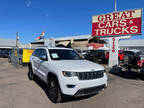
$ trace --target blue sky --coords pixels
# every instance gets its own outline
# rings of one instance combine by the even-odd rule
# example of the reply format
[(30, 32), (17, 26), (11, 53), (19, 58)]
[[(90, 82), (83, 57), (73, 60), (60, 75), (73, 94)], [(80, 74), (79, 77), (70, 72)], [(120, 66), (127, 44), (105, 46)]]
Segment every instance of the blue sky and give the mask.
[[(91, 20), (93, 15), (103, 14), (106, 13), (113, 12), (114, 10), (114, 0), (1, 0), (0, 3), (0, 38), (8, 38), (15, 39), (16, 32), (19, 32), (20, 40), (23, 43), (30, 43), (28, 42), (34, 41), (35, 38), (40, 35), (43, 30), (46, 31), (45, 38), (54, 37), (60, 37), (78, 35), (91, 34)], [(117, 9), (118, 11), (130, 9), (144, 8), (144, 0), (117, 0), (118, 4)], [(134, 39), (141, 38), (143, 38), (144, 36), (135, 36)]]

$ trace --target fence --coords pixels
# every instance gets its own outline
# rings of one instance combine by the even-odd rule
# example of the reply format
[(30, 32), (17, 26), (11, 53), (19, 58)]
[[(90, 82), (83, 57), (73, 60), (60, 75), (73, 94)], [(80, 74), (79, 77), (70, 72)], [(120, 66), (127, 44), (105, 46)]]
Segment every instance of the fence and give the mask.
[(22, 66), (23, 66), (28, 63), (29, 63), (29, 60), (31, 55), (33, 51), (32, 49), (28, 49), (18, 48), (13, 48), (12, 52), (9, 59), (11, 60), (9, 60), (12, 64), (13, 65), (17, 67)]

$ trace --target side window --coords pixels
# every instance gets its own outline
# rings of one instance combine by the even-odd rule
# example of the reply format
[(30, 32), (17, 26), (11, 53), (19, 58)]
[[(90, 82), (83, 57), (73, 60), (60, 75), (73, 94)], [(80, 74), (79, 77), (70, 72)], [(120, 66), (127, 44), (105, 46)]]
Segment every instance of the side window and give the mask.
[(130, 55), (135, 55), (135, 53), (134, 52), (130, 52)]
[(38, 57), (40, 53), (40, 49), (36, 49), (36, 51), (35, 49), (32, 55), (36, 57)]
[(34, 50), (32, 54), (34, 57), (36, 54), (36, 50)]
[(47, 58), (47, 53), (45, 49), (43, 51), (43, 56), (44, 54)]
[(35, 51), (31, 54), (34, 56), (36, 56), (36, 54), (38, 49), (34, 50)]
[(32, 55), (39, 58), (39, 57), (44, 55), (44, 57), (45, 55), (47, 59), (48, 58), (47, 55), (47, 53), (45, 49), (38, 49), (34, 50), (34, 51)]
[(46, 56), (46, 58), (48, 58), (47, 55), (47, 53), (45, 49), (39, 49), (39, 53), (38, 57), (42, 56)]

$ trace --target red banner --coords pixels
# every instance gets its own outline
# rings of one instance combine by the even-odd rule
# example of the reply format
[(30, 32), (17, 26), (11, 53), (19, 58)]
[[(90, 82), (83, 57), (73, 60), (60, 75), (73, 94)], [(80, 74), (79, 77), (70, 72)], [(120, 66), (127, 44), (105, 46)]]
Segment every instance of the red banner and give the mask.
[(141, 29), (142, 21), (141, 23), (142, 10), (140, 9), (136, 9), (138, 10), (132, 10), (120, 12), (117, 12), (108, 14), (93, 16), (92, 19), (92, 36), (109, 36), (126, 35), (132, 35), (141, 34)]

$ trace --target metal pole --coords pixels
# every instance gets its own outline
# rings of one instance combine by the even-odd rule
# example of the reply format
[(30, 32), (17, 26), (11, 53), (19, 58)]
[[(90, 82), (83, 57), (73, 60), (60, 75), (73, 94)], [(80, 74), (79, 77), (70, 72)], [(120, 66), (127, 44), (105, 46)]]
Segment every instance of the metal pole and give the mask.
[[(119, 43), (119, 39), (121, 38), (117, 37), (112, 37), (110, 38), (109, 39), (110, 45), (109, 58), (109, 67), (113, 68), (114, 66), (118, 66), (118, 53)], [(114, 0), (114, 12), (118, 11), (117, 10), (117, 0)]]
[(117, 0), (115, 0), (115, 13), (117, 10)]
[(16, 48), (18, 48), (18, 43), (19, 37), (18, 36), (18, 32), (16, 32)]
[(19, 61), (18, 56), (19, 56), (18, 53), (19, 55), (18, 50), (19, 52), (18, 47), (18, 43), (19, 37), (18, 36), (18, 32), (16, 32), (16, 47), (15, 51), (16, 55), (15, 53), (16, 61), (16, 65), (17, 67), (19, 62), (18, 59)]

